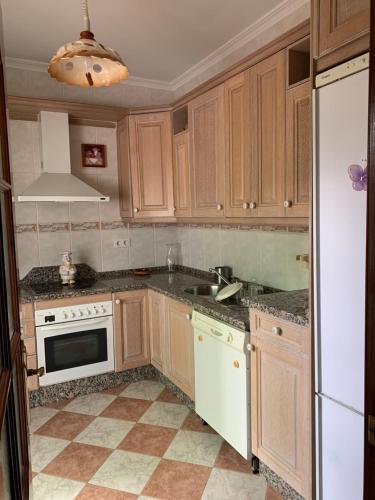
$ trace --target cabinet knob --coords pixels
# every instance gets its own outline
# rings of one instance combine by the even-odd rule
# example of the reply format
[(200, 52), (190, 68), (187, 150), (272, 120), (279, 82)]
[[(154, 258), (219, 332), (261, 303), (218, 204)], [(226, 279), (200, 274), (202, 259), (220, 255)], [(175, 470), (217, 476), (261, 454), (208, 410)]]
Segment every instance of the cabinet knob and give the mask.
[(249, 207), (250, 205), (250, 209), (255, 209), (257, 205), (256, 206), (256, 202), (250, 202)]
[(282, 334), (282, 329), (279, 327), (274, 326), (271, 330), (273, 334), (280, 335)]
[(138, 213), (139, 212), (139, 208), (135, 207), (134, 209), (134, 213)]
[(233, 367), (235, 368), (239, 368), (240, 364), (239, 366), (239, 362), (240, 361), (236, 360), (234, 361), (233, 362)]
[(255, 346), (253, 344), (249, 343), (246, 345), (247, 350), (250, 351), (255, 351)]
[(286, 208), (290, 208), (292, 206), (292, 202), (289, 200), (285, 200), (284, 203), (284, 207)]
[(202, 342), (203, 341), (203, 337), (204, 336), (200, 335), (196, 338), (198, 338), (198, 341)]
[(243, 205), (243, 209), (247, 209), (250, 208), (250, 204), (248, 202), (244, 202)]
[(190, 321), (192, 319), (192, 315), (190, 314), (186, 314), (186, 319)]
[(116, 299), (115, 302), (116, 305), (119, 305), (120, 304), (120, 300), (118, 299)]
[(217, 210), (220, 211), (223, 209), (223, 205), (221, 204), (217, 204)]

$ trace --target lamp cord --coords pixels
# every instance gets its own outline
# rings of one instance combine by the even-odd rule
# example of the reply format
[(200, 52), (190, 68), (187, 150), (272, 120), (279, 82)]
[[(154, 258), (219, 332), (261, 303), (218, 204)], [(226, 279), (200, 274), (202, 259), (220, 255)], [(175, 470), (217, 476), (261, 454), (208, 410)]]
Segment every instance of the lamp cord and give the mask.
[(82, 0), (83, 22), (84, 20), (84, 31), (90, 31), (90, 22), (88, 10), (88, 0)]

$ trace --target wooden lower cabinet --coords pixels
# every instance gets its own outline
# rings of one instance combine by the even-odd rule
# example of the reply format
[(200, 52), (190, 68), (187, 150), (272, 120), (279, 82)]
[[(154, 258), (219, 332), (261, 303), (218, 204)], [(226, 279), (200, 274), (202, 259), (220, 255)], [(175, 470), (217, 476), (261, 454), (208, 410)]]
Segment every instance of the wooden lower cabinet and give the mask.
[(159, 293), (149, 290), (149, 302), (148, 306), (149, 314), (150, 342), (151, 364), (160, 371), (163, 372), (164, 366), (164, 350), (165, 328), (165, 296)]
[(252, 310), (250, 316), (251, 342), (252, 346), (251, 357), (251, 423), (252, 453), (282, 478), (299, 493), (307, 499), (311, 498), (311, 484), (312, 474), (311, 455), (312, 441), (311, 418), (311, 364), (308, 346), (309, 330)]
[(167, 377), (194, 401), (194, 346), (193, 329), (191, 323), (192, 307), (180, 302), (167, 298), (166, 301), (166, 315), (164, 372)]
[(150, 362), (150, 350), (148, 318), (147, 290), (141, 290), (137, 291), (122, 292), (113, 294), (114, 308), (114, 331), (115, 353), (115, 371), (121, 371), (132, 368), (148, 365)]

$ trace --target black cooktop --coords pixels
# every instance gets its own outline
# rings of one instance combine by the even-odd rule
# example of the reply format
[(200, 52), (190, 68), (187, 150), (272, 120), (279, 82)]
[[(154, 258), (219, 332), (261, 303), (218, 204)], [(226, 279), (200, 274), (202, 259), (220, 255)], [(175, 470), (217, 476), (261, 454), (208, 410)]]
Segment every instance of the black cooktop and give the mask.
[(29, 287), (37, 294), (49, 294), (58, 293), (62, 291), (76, 290), (80, 290), (92, 288), (96, 284), (96, 280), (90, 279), (92, 280), (80, 280), (75, 283), (71, 285), (64, 285), (60, 282), (42, 282), (30, 284)]

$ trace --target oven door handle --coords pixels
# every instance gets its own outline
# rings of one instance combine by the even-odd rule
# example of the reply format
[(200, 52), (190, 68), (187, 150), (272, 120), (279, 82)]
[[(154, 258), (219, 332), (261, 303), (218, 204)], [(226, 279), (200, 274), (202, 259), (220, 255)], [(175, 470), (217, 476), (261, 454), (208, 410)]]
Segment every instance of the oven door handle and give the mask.
[(72, 322), (59, 324), (55, 325), (42, 326), (38, 327), (40, 330), (45, 331), (59, 330), (72, 328), (73, 326), (78, 327), (91, 325), (95, 325), (103, 322), (108, 321), (109, 316), (108, 316), (100, 318), (87, 320), (81, 320), (75, 321), (72, 325)]

